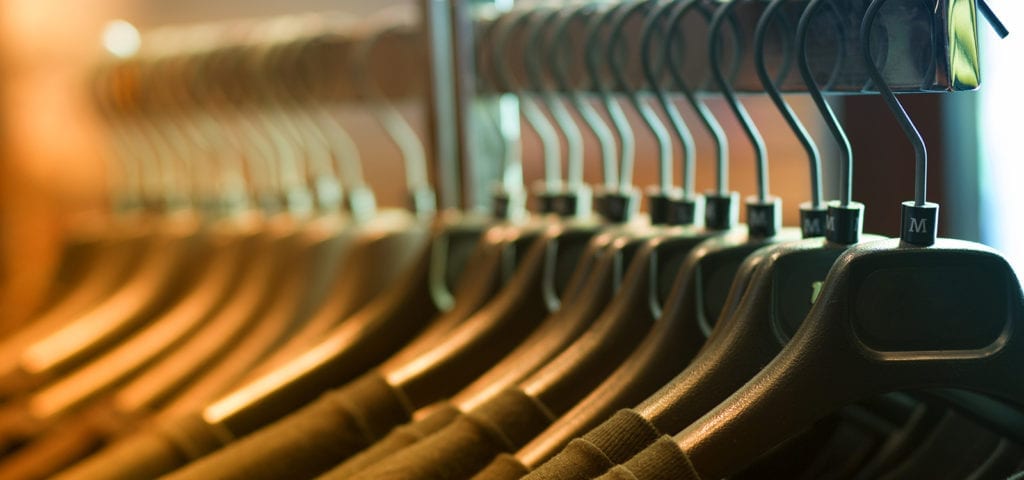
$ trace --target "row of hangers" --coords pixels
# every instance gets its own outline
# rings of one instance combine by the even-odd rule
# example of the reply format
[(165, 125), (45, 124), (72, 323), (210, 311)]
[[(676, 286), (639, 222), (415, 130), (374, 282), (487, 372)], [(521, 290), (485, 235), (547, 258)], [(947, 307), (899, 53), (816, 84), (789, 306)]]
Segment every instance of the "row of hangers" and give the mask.
[[(515, 459), (533, 470), (620, 408), (634, 407), (678, 443), (702, 478), (731, 477), (767, 450), (847, 404), (892, 390), (958, 388), (989, 394), (1014, 407), (995, 410), (987, 397), (939, 394), (1017, 443), (1023, 392), (1012, 367), (1023, 352), (1014, 326), (1022, 310), (1018, 279), (997, 252), (973, 243), (936, 238), (937, 205), (927, 202), (925, 146), (869, 54), (861, 60), (917, 152), (915, 200), (905, 203), (899, 239), (861, 234), (863, 206), (852, 199), (852, 148), (807, 64), (808, 23), (797, 25), (792, 57), (841, 152), (838, 200), (825, 202), (818, 148), (774, 84), (778, 76), (758, 61), (758, 78), (808, 155), (811, 199), (800, 207), (801, 228), (782, 227), (781, 202), (770, 194), (768, 156), (756, 126), (731, 88), (721, 62), (709, 62), (711, 77), (756, 153), (757, 193), (746, 202), (747, 225), (738, 223), (739, 195), (728, 188), (728, 138), (665, 44), (677, 17), (695, 9), (707, 19), (710, 39), (720, 38), (737, 3), (685, 1), (540, 6), (506, 13), (482, 32), (481, 65), (490, 63), (502, 88), (517, 92), (523, 116), (545, 143), (538, 215), (526, 215), (522, 162), (516, 142), (506, 142), (492, 214), (432, 211), (424, 155), (395, 109), (377, 94), (376, 116), (402, 147), (412, 211), (377, 211), (359, 169), (358, 144), (319, 102), (301, 102), (303, 81), (257, 87), (257, 107), (190, 80), (190, 72), (226, 68), (223, 78), (274, 79), (263, 64), (294, 65), (289, 53), (315, 43), (315, 35), (268, 45), (230, 45), (149, 65), (139, 103), (119, 104), (115, 93), (98, 95), (125, 157), (120, 165), (135, 205), (157, 197), (164, 213), (68, 246), (65, 283), (33, 322), (4, 341), (2, 437), (8, 454), (0, 472), (50, 475), (154, 415), (157, 423), (64, 473), (67, 478), (149, 477), (164, 473), (240, 437), (281, 436), (273, 453), (303, 467), (300, 476), (322, 473), (339, 461), (303, 453), (304, 433), (262, 428), (370, 371), (401, 393), (412, 412), (446, 398), (466, 412), (486, 404), (514, 385), (559, 419), (518, 447)], [(658, 140), (659, 185), (646, 193), (650, 219), (638, 214), (633, 132), (620, 100), (626, 100)], [(700, 196), (695, 185), (696, 154), (692, 134), (660, 78), (665, 72), (716, 142), (716, 189)], [(585, 25), (586, 71), (595, 83), (596, 97), (567, 86), (562, 35), (593, 11)], [(583, 181), (582, 125), (600, 138), (603, 184), (591, 189)], [(173, 463), (155, 463), (143, 438), (175, 439), (189, 421), (196, 421)], [(647, 90), (623, 89), (628, 48), (638, 48)], [(756, 59), (764, 59), (764, 43), (783, 0), (773, 0), (760, 19), (753, 45)], [(238, 477), (260, 475), (241, 448), (248, 438), (211, 457), (236, 455)], [(864, 14), (861, 52), (871, 52), (871, 26), (885, 0), (874, 0)], [(643, 19), (639, 46), (622, 47), (627, 22)], [(47, 450), (60, 459), (29, 473), (29, 458)], [(515, 56), (506, 49), (520, 29), (533, 47)], [(198, 222), (189, 206), (206, 204), (210, 193), (222, 195)], [(67, 448), (69, 426), (91, 439)], [(508, 63), (523, 60), (528, 78), (514, 78)], [(709, 59), (727, 58), (722, 42), (712, 40)], [(566, 138), (566, 176), (562, 175), (558, 136)], [(204, 477), (202, 460), (177, 475)], [(811, 0), (802, 19), (832, 2)], [(674, 186), (673, 163), (679, 157), (683, 187)], [(115, 433), (96, 426), (118, 416)], [(673, 135), (684, 148), (678, 156), (671, 150)], [(372, 55), (372, 36), (363, 43), (365, 55)], [(477, 473), (447, 471), (448, 479)], [(599, 74), (607, 68), (617, 86)]]

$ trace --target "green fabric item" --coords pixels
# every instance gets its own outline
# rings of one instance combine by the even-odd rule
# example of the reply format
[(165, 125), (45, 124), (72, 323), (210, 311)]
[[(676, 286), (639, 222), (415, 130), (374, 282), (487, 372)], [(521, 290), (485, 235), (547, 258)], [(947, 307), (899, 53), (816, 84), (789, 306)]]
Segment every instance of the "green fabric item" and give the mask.
[(447, 402), (442, 402), (432, 406), (429, 414), (420, 420), (395, 428), (386, 436), (358, 454), (348, 459), (319, 478), (326, 480), (338, 480), (350, 478), (357, 473), (371, 466), (393, 454), (440, 430), (449, 424), (462, 413), (453, 405)]
[(509, 389), (469, 412), (457, 418), (448, 426), (411, 446), (359, 473), (351, 478), (362, 480), (386, 478), (392, 480), (441, 480), (468, 479), (486, 466), (500, 453), (514, 451), (524, 445), (553, 422), (554, 417), (547, 409), (533, 398), (518, 389)]
[(393, 427), (407, 421), (412, 413), (401, 393), (395, 389), (377, 372), (371, 372), (342, 388), (325, 394), (308, 406), (229, 445), (216, 453), (205, 457), (171, 474), (168, 479), (248, 479), (310, 478), (325, 471), (386, 435)]
[(557, 455), (531, 472), (526, 478), (534, 480), (587, 480), (597, 477), (615, 465), (625, 462), (656, 441), (662, 435), (654, 426), (638, 413), (630, 409), (623, 409), (582, 437), (573, 440)]
[(667, 435), (662, 437), (638, 454), (623, 464), (613, 468), (597, 479), (606, 480), (701, 480), (701, 478), (684, 452), (677, 446), (672, 437)]
[(524, 477), (529, 473), (529, 469), (520, 462), (512, 455), (506, 453), (498, 455), (489, 465), (471, 478), (474, 480), (516, 480)]

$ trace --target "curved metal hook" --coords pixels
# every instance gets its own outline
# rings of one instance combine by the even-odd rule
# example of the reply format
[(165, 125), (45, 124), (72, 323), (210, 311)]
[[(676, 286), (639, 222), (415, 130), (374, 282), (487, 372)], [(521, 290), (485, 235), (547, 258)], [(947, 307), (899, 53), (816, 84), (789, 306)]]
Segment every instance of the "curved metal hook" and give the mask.
[[(666, 34), (668, 47), (663, 52), (670, 75), (677, 90), (683, 93), (684, 97), (698, 115), (702, 124), (711, 136), (716, 148), (716, 171), (717, 181), (716, 189), (718, 194), (724, 195), (728, 194), (728, 163), (729, 153), (727, 137), (724, 130), (711, 111), (697, 96), (687, 83), (683, 73), (682, 54), (675, 54), (679, 47), (675, 39), (682, 33), (681, 20), (694, 7), (706, 20), (710, 20), (710, 15), (699, 0), (685, 0), (672, 5), (673, 10), (666, 19), (669, 28)], [(734, 55), (732, 69), (737, 69), (739, 64), (739, 55)], [(688, 172), (687, 177), (693, 177)]]
[(730, 15), (739, 1), (734, 1), (723, 5), (717, 9), (712, 19), (708, 34), (709, 50), (709, 61), (711, 68), (711, 73), (728, 104), (733, 112), (740, 121), (742, 127), (747, 137), (754, 149), (757, 183), (758, 200), (762, 202), (769, 201), (769, 177), (766, 146), (760, 133), (746, 109), (738, 99), (729, 81), (722, 71), (719, 61), (721, 50), (719, 35), (723, 21)]
[(598, 4), (588, 3), (574, 9), (564, 16), (557, 25), (551, 38), (552, 46), (548, 60), (550, 64), (555, 81), (559, 89), (568, 92), (574, 109), (578, 112), (597, 139), (601, 155), (603, 181), (605, 189), (610, 191), (615, 189), (618, 184), (618, 173), (615, 163), (615, 141), (614, 134), (602, 118), (589, 102), (581, 88), (574, 88), (571, 81), (566, 67), (570, 62), (564, 58), (570, 50), (571, 43), (568, 34), (568, 30), (573, 21), (583, 19), (586, 14), (598, 9)]
[(301, 71), (306, 70), (306, 74), (297, 76), (303, 89), (317, 97), (306, 102), (310, 117), (322, 132), (324, 137), (328, 143), (334, 168), (342, 186), (351, 214), (357, 221), (370, 218), (375, 212), (375, 202), (372, 197), (373, 193), (366, 183), (363, 170), (363, 159), (357, 143), (323, 98), (331, 98), (331, 84), (324, 83), (325, 75), (316, 75), (307, 71), (320, 65), (316, 51), (332, 38), (333, 27), (301, 41), (297, 47), (299, 51), (293, 58), (293, 69)]
[(618, 191), (625, 192), (631, 190), (634, 158), (635, 154), (635, 139), (627, 117), (621, 106), (613, 96), (610, 88), (600, 74), (600, 65), (603, 60), (601, 54), (613, 53), (614, 43), (607, 50), (596, 47), (602, 29), (620, 10), (630, 4), (624, 3), (618, 3), (595, 16), (587, 27), (587, 33), (585, 43), (587, 47), (586, 62), (587, 70), (602, 100), (602, 104), (610, 116), (613, 125), (619, 137), (619, 174)]
[(822, 182), (820, 153), (814, 141), (802, 123), (782, 96), (766, 67), (765, 56), (765, 40), (771, 23), (777, 11), (788, 0), (773, 0), (766, 8), (759, 20), (755, 31), (754, 48), (755, 69), (762, 85), (776, 107), (805, 150), (809, 161), (811, 192), (811, 208), (818, 208), (822, 207)]
[(542, 20), (533, 24), (527, 33), (528, 41), (525, 53), (526, 71), (530, 81), (530, 86), (541, 94), (547, 108), (566, 141), (566, 153), (567, 165), (566, 186), (571, 190), (578, 190), (583, 185), (583, 141), (581, 132), (578, 126), (559, 97), (544, 80), (542, 58), (538, 53), (552, 47), (550, 31), (557, 24), (561, 10), (553, 9), (544, 15)]
[[(633, 15), (652, 5), (652, 0), (646, 0), (634, 3), (620, 12), (612, 24), (608, 39), (608, 51), (609, 65), (619, 89), (628, 92), (631, 103), (655, 137), (658, 147), (659, 190), (664, 193), (671, 192), (673, 182), (671, 165), (672, 147), (667, 129), (650, 105), (641, 98), (640, 91), (629, 87), (625, 74), (622, 55), (616, 55), (616, 48), (621, 40), (625, 24)], [(651, 77), (657, 76), (652, 73)]]
[(864, 65), (870, 77), (907, 138), (912, 145), (915, 153), (915, 195), (914, 200), (915, 206), (924, 206), (927, 202), (927, 168), (928, 164), (927, 149), (924, 140), (913, 121), (891, 89), (875, 62), (871, 54), (871, 29), (881, 7), (885, 4), (886, 0), (873, 0), (867, 9), (863, 18), (860, 31), (861, 48), (864, 59)]
[(386, 95), (377, 84), (372, 81), (372, 75), (369, 71), (373, 49), (384, 36), (404, 29), (399, 25), (394, 25), (376, 31), (361, 42), (357, 47), (354, 58), (357, 64), (353, 73), (361, 94), (371, 100), (371, 108), (374, 116), (400, 150), (406, 173), (406, 183), (414, 211), (417, 215), (431, 215), (436, 209), (436, 199), (427, 174), (427, 162), (425, 148), (417, 133), (403, 116), (388, 100)]
[[(506, 152), (504, 172), (502, 176), (503, 185), (509, 192), (521, 190), (523, 182), (522, 159), (522, 147), (519, 141), (519, 118), (502, 119), (501, 127), (506, 143)], [(490, 54), (493, 58), (505, 58), (511, 33), (518, 27), (525, 23), (532, 11), (527, 10), (504, 13), (491, 27), (488, 35), (495, 37)], [(507, 61), (492, 61), (495, 72), (495, 81), (502, 90), (516, 92), (515, 97), (522, 97), (516, 86)], [(518, 113), (523, 101), (516, 101), (514, 109), (501, 105), (502, 111), (513, 110)], [(500, 101), (504, 102), (516, 100), (504, 94)], [(521, 113), (527, 122), (531, 122), (530, 115), (525, 111)], [(545, 164), (545, 172), (548, 182), (552, 179), (546, 175), (550, 171)], [(537, 130), (543, 141), (544, 128)]]
[[(642, 69), (648, 85), (654, 93), (662, 110), (668, 118), (675, 134), (681, 146), (682, 193), (685, 199), (692, 197), (695, 193), (695, 173), (696, 147), (693, 135), (675, 104), (670, 99), (662, 85), (651, 52), (654, 48), (656, 34), (661, 31), (663, 17), (673, 9), (676, 3), (671, 2), (655, 6), (649, 14), (641, 30), (641, 53)], [(665, 47), (660, 56), (664, 62)], [(653, 132), (657, 127), (648, 123)]]
[(830, 0), (811, 0), (801, 17), (797, 29), (797, 61), (802, 78), (814, 102), (821, 113), (829, 130), (840, 147), (840, 160), (839, 181), (840, 185), (839, 200), (841, 206), (849, 206), (852, 202), (852, 194), (853, 156), (852, 147), (846, 133), (830, 105), (826, 100), (821, 90), (817, 85), (812, 73), (807, 55), (806, 49), (811, 17), (823, 3)]
[[(518, 95), (523, 117), (541, 140), (541, 147), (544, 154), (544, 175), (545, 191), (560, 191), (562, 184), (561, 141), (558, 137), (555, 127), (541, 109), (540, 102), (527, 90), (531, 88), (537, 90), (544, 82), (539, 72), (534, 70), (530, 60), (531, 55), (528, 47), (522, 51), (525, 70), (529, 85), (525, 82), (517, 82), (516, 95)], [(542, 7), (528, 10), (513, 21), (500, 38), (496, 47), (507, 52), (508, 40), (516, 29), (523, 28), (527, 46), (539, 41), (541, 27), (547, 15)], [(507, 69), (508, 61), (502, 61), (502, 67)], [(542, 17), (542, 21), (535, 21), (538, 16)], [(514, 81), (514, 77), (508, 76)]]

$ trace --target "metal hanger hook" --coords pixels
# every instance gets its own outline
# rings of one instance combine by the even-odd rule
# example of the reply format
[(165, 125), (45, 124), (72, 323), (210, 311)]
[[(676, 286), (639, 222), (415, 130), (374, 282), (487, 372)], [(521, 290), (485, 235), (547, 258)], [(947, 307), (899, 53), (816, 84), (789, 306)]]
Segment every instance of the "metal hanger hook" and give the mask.
[[(731, 15), (733, 10), (742, 0), (737, 0), (722, 5), (716, 11), (711, 21), (708, 34), (709, 52), (709, 61), (711, 68), (711, 73), (729, 106), (739, 120), (744, 131), (754, 150), (756, 171), (758, 200), (763, 203), (769, 200), (769, 177), (767, 157), (767, 150), (763, 139), (753, 120), (736, 95), (734, 90), (722, 70), (719, 60), (721, 53), (721, 43), (719, 35), (724, 20)], [(741, 56), (739, 49), (741, 44), (737, 44), (736, 56)]]
[(840, 158), (839, 181), (840, 185), (839, 200), (841, 206), (846, 206), (852, 203), (853, 152), (849, 139), (830, 104), (826, 100), (812, 73), (806, 50), (811, 21), (814, 14), (821, 6), (831, 0), (811, 0), (801, 17), (797, 29), (797, 63), (801, 76), (812, 99), (821, 113), (830, 132), (840, 148)]
[(800, 120), (783, 97), (774, 80), (769, 73), (766, 64), (765, 40), (771, 25), (780, 7), (785, 4), (787, 0), (772, 0), (760, 17), (755, 31), (754, 48), (754, 63), (757, 74), (764, 89), (805, 150), (809, 161), (811, 204), (811, 209), (819, 209), (823, 207), (822, 196), (822, 181), (820, 153), (814, 141)]

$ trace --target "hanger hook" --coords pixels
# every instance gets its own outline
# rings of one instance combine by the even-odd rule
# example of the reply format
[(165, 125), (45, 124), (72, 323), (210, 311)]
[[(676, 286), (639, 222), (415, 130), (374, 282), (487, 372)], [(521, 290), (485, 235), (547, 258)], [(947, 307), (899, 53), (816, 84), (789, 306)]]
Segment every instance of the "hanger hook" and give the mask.
[[(717, 9), (711, 21), (708, 34), (709, 50), (709, 61), (712, 75), (722, 94), (730, 108), (740, 121), (743, 130), (754, 149), (757, 183), (757, 197), (759, 202), (766, 203), (769, 199), (769, 176), (767, 158), (767, 151), (763, 138), (746, 109), (737, 97), (730, 81), (724, 75), (719, 60), (721, 53), (721, 44), (719, 36), (723, 22), (731, 13), (740, 0), (724, 4)], [(736, 49), (741, 48), (738, 43)], [(741, 55), (737, 50), (737, 56)]]
[[(684, 198), (692, 198), (695, 194), (695, 168), (696, 148), (694, 138), (684, 119), (663, 88), (659, 73), (656, 69), (655, 60), (651, 54), (653, 50), (657, 33), (665, 34), (661, 30), (663, 17), (676, 5), (673, 1), (660, 5), (656, 5), (649, 14), (641, 30), (641, 53), (642, 69), (648, 85), (654, 93), (662, 110), (668, 118), (680, 143), (682, 152), (681, 159), (682, 185), (682, 193)], [(660, 56), (664, 67), (664, 51), (667, 47), (663, 47)], [(649, 124), (653, 131), (655, 127)]]
[(860, 41), (865, 67), (872, 81), (907, 138), (913, 147), (915, 154), (915, 189), (913, 202), (903, 202), (901, 238), (906, 243), (925, 246), (934, 244), (937, 234), (938, 205), (927, 201), (927, 171), (928, 163), (927, 148), (923, 138), (914, 123), (880, 71), (871, 53), (871, 33), (876, 17), (886, 0), (873, 0), (865, 12), (860, 29)]
[(632, 190), (632, 177), (635, 152), (635, 139), (627, 118), (621, 106), (612, 95), (611, 89), (601, 74), (600, 69), (601, 63), (605, 61), (604, 55), (613, 54), (615, 46), (609, 43), (605, 45), (607, 49), (599, 47), (599, 42), (604, 26), (616, 16), (629, 3), (618, 3), (611, 6), (606, 10), (597, 14), (588, 25), (586, 39), (586, 64), (588, 73), (609, 116), (619, 138), (619, 182), (617, 188), (618, 193), (624, 193)]
[(609, 66), (617, 85), (618, 89), (627, 92), (632, 105), (655, 137), (659, 151), (658, 160), (659, 182), (658, 189), (661, 194), (668, 195), (673, 189), (673, 178), (671, 165), (672, 147), (668, 131), (649, 104), (644, 101), (639, 90), (630, 86), (626, 77), (626, 69), (623, 63), (624, 55), (617, 55), (623, 50), (617, 49), (621, 44), (625, 24), (634, 15), (651, 6), (651, 0), (642, 0), (630, 4), (619, 12), (612, 23), (607, 43)]
[[(805, 150), (809, 161), (810, 185), (811, 200), (807, 208), (801, 207), (801, 226), (805, 237), (823, 236), (825, 224), (823, 217), (825, 211), (822, 200), (822, 181), (820, 153), (814, 141), (800, 120), (783, 97), (768, 71), (766, 64), (765, 39), (777, 11), (788, 0), (773, 0), (766, 8), (758, 22), (755, 32), (754, 47), (754, 61), (756, 72), (764, 89)], [(808, 218), (816, 215), (820, 218)]]
[[(538, 12), (539, 19), (531, 23), (525, 34), (527, 39), (524, 51), (524, 61), (529, 87), (540, 95), (552, 116), (555, 120), (555, 124), (566, 139), (569, 169), (572, 174), (567, 182), (576, 185), (580, 184), (582, 180), (581, 170), (577, 171), (582, 163), (582, 148), (579, 130), (567, 112), (548, 86), (544, 78), (542, 60), (541, 56), (535, 53), (543, 51), (549, 30), (558, 18), (560, 10), (552, 8), (547, 11)], [(580, 165), (575, 165), (578, 161)]]
[[(502, 118), (501, 126), (506, 145), (506, 155), (504, 162), (502, 179), (503, 195), (509, 196), (509, 202), (515, 201), (518, 205), (524, 195), (523, 188), (524, 184), (523, 177), (522, 151), (520, 137), (520, 121), (519, 116), (521, 104), (518, 94), (507, 93), (500, 96), (502, 114), (515, 111), (515, 118), (509, 113), (509, 118)], [(531, 12), (527, 11), (508, 11), (492, 24), (488, 35), (493, 37), (491, 59), (505, 59), (508, 40), (511, 32)], [(492, 61), (497, 87), (506, 92), (518, 92), (507, 61)], [(508, 210), (503, 206), (499, 205), (498, 210)]]
[[(839, 15), (829, 0), (811, 0), (801, 16), (797, 29), (797, 62), (801, 76), (807, 89), (833, 137), (840, 147), (839, 192), (839, 201), (829, 202), (825, 236), (831, 242), (841, 244), (853, 244), (860, 240), (864, 205), (852, 200), (853, 151), (847, 135), (830, 105), (826, 100), (812, 73), (807, 55), (807, 42), (812, 18), (819, 8), (826, 5)], [(838, 61), (828, 82), (834, 81), (838, 76), (845, 54), (845, 41), (839, 41)], [(845, 30), (840, 22), (836, 22), (839, 38), (845, 38)]]
[(406, 185), (413, 212), (419, 216), (426, 217), (432, 215), (436, 210), (436, 196), (429, 183), (425, 148), (417, 133), (398, 110), (389, 101), (386, 94), (374, 80), (375, 76), (370, 71), (374, 47), (387, 35), (402, 31), (404, 27), (400, 25), (392, 25), (375, 31), (357, 45), (355, 54), (356, 66), (352, 71), (361, 94), (370, 100), (370, 107), (374, 116), (400, 151), (406, 173)]
[(584, 159), (584, 148), (582, 134), (579, 127), (560, 97), (543, 75), (546, 60), (550, 61), (552, 56), (543, 56), (536, 53), (557, 48), (553, 41), (552, 29), (558, 24), (562, 9), (552, 9), (543, 16), (542, 20), (534, 23), (527, 35), (529, 40), (525, 52), (526, 68), (532, 88), (539, 93), (566, 142), (566, 181), (553, 209), (563, 216), (585, 217), (591, 214), (592, 193), (583, 181)]
[(824, 4), (831, 0), (811, 0), (801, 17), (797, 29), (797, 62), (802, 78), (813, 101), (821, 113), (830, 132), (840, 147), (840, 158), (839, 181), (840, 185), (839, 200), (841, 206), (847, 206), (852, 204), (853, 153), (849, 139), (830, 104), (826, 100), (821, 90), (818, 86), (811, 70), (806, 49), (811, 20), (815, 12)]
[[(698, 0), (686, 0), (672, 5), (673, 9), (665, 21), (669, 26), (666, 34), (667, 46), (662, 52), (675, 88), (682, 93), (687, 102), (697, 114), (702, 124), (712, 138), (716, 149), (716, 192), (719, 197), (726, 197), (730, 195), (728, 184), (729, 175), (728, 166), (729, 153), (727, 136), (717, 119), (708, 107), (699, 98), (687, 82), (683, 70), (683, 56), (679, 50), (682, 43), (675, 40), (682, 35), (681, 21), (694, 7), (706, 20), (710, 20), (710, 15), (702, 3)], [(736, 70), (739, 64), (739, 56), (734, 54), (731, 69)]]
[[(537, 134), (542, 146), (544, 171), (544, 179), (542, 191), (544, 196), (550, 196), (562, 190), (561, 159), (560, 139), (555, 128), (540, 107), (536, 98), (528, 90), (527, 83), (515, 78), (509, 71), (508, 76), (516, 86), (512, 89), (518, 97), (523, 118)], [(515, 30), (522, 28), (527, 41), (531, 41), (532, 36), (536, 35), (536, 18), (544, 12), (540, 7), (524, 11), (503, 30), (498, 42), (498, 48), (506, 54), (500, 57), (508, 61), (500, 62), (507, 69), (512, 57), (508, 55), (508, 46), (509, 40)], [(531, 56), (524, 49), (523, 62), (528, 75), (530, 67), (525, 57)]]
[(605, 191), (613, 191), (618, 183), (618, 173), (615, 163), (615, 137), (608, 125), (587, 99), (582, 88), (574, 87), (570, 79), (567, 67), (570, 61), (566, 58), (571, 49), (571, 38), (568, 34), (570, 26), (574, 21), (584, 19), (586, 14), (593, 12), (599, 8), (598, 4), (587, 3), (573, 9), (561, 19), (555, 28), (551, 41), (552, 47), (548, 58), (556, 85), (562, 91), (567, 92), (574, 108), (580, 115), (597, 140), (601, 154), (603, 184)]

